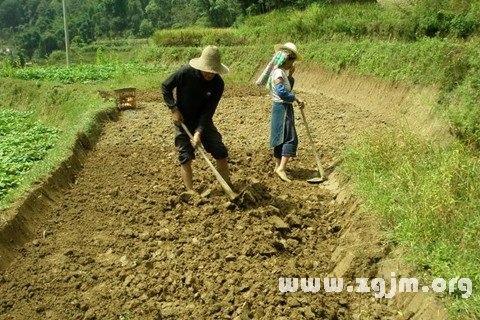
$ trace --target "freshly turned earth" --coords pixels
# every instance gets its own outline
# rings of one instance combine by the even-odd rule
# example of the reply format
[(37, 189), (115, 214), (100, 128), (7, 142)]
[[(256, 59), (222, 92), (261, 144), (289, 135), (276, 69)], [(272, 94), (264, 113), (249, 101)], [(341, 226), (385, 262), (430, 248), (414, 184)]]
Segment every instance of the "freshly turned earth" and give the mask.
[[(229, 150), (232, 179), (238, 192), (247, 187), (253, 199), (241, 206), (230, 203), (201, 156), (194, 163), (194, 182), (198, 195), (184, 193), (179, 174), (169, 111), (164, 106), (158, 89), (137, 91), (137, 109), (122, 111), (119, 121), (106, 123), (102, 137), (87, 159), (76, 181), (44, 216), (44, 222), (37, 227), (34, 240), (26, 244), (21, 253), (0, 276), (0, 319), (322, 319), (396, 319), (398, 312), (386, 302), (373, 299), (371, 294), (333, 293), (279, 293), (278, 277), (327, 277), (335, 267), (332, 255), (342, 243), (341, 235), (351, 222), (345, 202), (339, 199), (338, 184), (333, 181), (337, 167), (333, 168), (332, 180), (320, 185), (310, 185), (304, 180), (316, 176), (315, 163), (299, 112), (296, 117), (300, 141), (298, 156), (289, 165), (290, 184), (284, 183), (273, 173), (274, 163), (268, 144), (269, 135), (270, 99), (265, 89), (247, 85), (228, 85), (214, 120)], [(385, 121), (372, 113), (313, 92), (299, 92), (307, 103), (305, 112), (325, 168), (338, 162), (346, 145), (367, 129), (385, 126)], [(365, 261), (346, 273), (346, 277), (375, 275), (375, 259), (365, 255)]]

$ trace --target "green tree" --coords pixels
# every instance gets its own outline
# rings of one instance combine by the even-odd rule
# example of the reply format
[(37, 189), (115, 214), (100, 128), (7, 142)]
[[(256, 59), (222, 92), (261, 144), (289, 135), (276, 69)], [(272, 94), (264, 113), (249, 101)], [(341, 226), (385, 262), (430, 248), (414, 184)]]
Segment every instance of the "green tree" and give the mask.
[(0, 28), (15, 27), (23, 23), (25, 18), (23, 14), (22, 8), (16, 0), (5, 0), (0, 3)]
[(174, 28), (178, 28), (187, 27), (194, 25), (197, 20), (201, 15), (199, 8), (194, 5), (192, 1), (178, 1), (171, 7), (171, 15), (172, 19), (170, 27)]
[(128, 0), (127, 9), (127, 16), (123, 18), (128, 21), (128, 29), (132, 31), (133, 34), (138, 34), (140, 27), (140, 25), (142, 21), (144, 16), (144, 12), (142, 6), (142, 4), (140, 0)]
[(128, 0), (104, 0), (101, 2), (103, 5), (103, 13), (108, 20), (102, 22), (108, 22), (108, 27), (106, 31), (109, 36), (120, 36), (126, 28), (128, 24), (128, 19), (127, 21), (128, 13)]
[(60, 49), (60, 46), (54, 33), (47, 33), (43, 35), (42, 34), (39, 44), (38, 52), (40, 56), (41, 57), (45, 57), (55, 50), (56, 50)]
[(69, 19), (69, 25), (70, 33), (72, 34), (72, 38), (75, 37), (79, 37), (82, 41), (80, 42), (87, 43), (91, 43), (95, 38), (95, 24), (92, 17), (88, 13), (83, 13), (76, 15)]
[(154, 31), (153, 25), (151, 21), (147, 19), (145, 19), (141, 21), (139, 33), (142, 37), (148, 37), (152, 35)]
[(170, 15), (171, 10), (171, 6), (172, 2), (163, 0), (150, 0), (145, 9), (145, 13), (147, 18), (151, 21), (154, 28), (167, 28), (171, 26), (172, 22), (171, 13)]
[(209, 22), (209, 25), (213, 27), (228, 27), (232, 25), (240, 14), (242, 8), (238, 1), (232, 0), (197, 0), (192, 2), (194, 6), (200, 9), (200, 17), (205, 16)]
[(32, 57), (35, 51), (39, 46), (41, 38), (39, 33), (35, 30), (30, 29), (28, 30), (22, 31), (16, 36), (15, 40), (17, 48), (25, 53), (26, 56), (30, 58)]

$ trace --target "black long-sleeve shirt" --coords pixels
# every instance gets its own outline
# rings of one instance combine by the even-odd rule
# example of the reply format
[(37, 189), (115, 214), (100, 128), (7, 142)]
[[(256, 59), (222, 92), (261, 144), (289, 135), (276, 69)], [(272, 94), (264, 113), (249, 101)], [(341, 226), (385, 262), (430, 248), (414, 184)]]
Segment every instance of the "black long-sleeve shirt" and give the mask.
[[(224, 81), (218, 74), (210, 81), (204, 79), (200, 71), (186, 64), (180, 68), (162, 83), (162, 92), (165, 103), (171, 109), (177, 107), (181, 113), (188, 128), (192, 131), (202, 131), (204, 128), (212, 123), (212, 119), (224, 90)], [(173, 91), (176, 87), (176, 100), (174, 97)]]

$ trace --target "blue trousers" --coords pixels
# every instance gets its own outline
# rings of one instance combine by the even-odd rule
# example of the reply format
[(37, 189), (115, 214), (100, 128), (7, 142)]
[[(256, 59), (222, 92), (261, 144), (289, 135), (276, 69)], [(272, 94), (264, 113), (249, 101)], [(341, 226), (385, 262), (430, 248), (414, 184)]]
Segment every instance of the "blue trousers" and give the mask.
[(272, 108), (270, 145), (274, 150), (274, 157), (279, 158), (283, 156), (295, 157), (298, 145), (298, 138), (295, 126), (295, 120), (294, 116), (293, 105), (289, 103), (280, 103), (274, 102)]

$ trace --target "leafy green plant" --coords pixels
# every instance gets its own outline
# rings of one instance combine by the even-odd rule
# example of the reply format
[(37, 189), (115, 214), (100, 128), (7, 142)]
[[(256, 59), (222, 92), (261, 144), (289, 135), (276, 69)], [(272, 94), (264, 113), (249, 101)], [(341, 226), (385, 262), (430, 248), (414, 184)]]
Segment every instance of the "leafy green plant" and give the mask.
[(90, 65), (86, 64), (82, 65), (75, 65), (68, 68), (63, 66), (30, 67), (26, 68), (12, 70), (9, 74), (5, 73), (2, 75), (25, 80), (38, 80), (57, 81), (61, 83), (75, 83), (79, 82), (84, 83), (95, 81), (99, 81), (111, 79), (120, 76), (124, 77), (131, 74), (145, 74), (158, 72), (167, 69), (166, 67), (155, 65), (146, 65), (135, 62), (128, 63), (108, 64), (100, 64)]
[(102, 65), (107, 63), (107, 61), (105, 55), (105, 51), (103, 47), (98, 47), (96, 51), (96, 64)]
[(17, 68), (21, 67), (21, 64), (19, 56), (13, 55), (7, 55), (1, 59), (2, 65), (2, 72), (0, 72), (0, 74), (2, 73), (8, 76), (12, 76)]
[(49, 150), (54, 146), (58, 139), (60, 133), (57, 129), (48, 127), (40, 123), (33, 120), (31, 112), (21, 112), (10, 110), (0, 109), (0, 201), (12, 189), (19, 185), (23, 177), (35, 163), (43, 159)]

